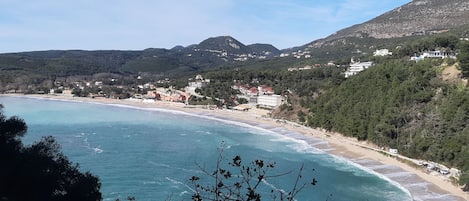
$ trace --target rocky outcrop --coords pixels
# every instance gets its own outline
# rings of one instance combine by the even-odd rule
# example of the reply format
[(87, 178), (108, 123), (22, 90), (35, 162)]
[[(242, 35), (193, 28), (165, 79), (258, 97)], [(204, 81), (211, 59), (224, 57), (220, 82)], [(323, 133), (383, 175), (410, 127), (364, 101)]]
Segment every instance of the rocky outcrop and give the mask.
[(381, 39), (418, 35), (427, 35), (437, 33), (445, 32), (452, 28), (458, 27), (464, 25), (469, 24), (469, 1), (465, 0), (414, 0), (414, 1), (390, 11), (367, 22), (350, 27), (339, 31), (323, 40), (314, 41), (319, 44), (310, 44), (314, 46), (321, 45), (322, 42), (340, 39), (350, 37), (371, 37)]

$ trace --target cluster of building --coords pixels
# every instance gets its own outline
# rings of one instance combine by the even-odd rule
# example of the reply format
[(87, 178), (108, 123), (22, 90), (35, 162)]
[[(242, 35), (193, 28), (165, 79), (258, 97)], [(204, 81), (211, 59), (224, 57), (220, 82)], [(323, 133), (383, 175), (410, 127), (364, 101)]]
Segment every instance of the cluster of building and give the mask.
[(196, 94), (195, 90), (198, 88), (202, 88), (210, 84), (210, 79), (205, 79), (200, 75), (196, 75), (195, 79), (190, 78), (188, 84), (188, 85), (185, 90), (190, 93), (195, 94)]
[[(344, 74), (345, 78), (347, 78), (357, 74), (362, 71), (371, 67), (375, 64), (374, 63), (370, 61), (365, 62), (355, 61), (352, 57), (349, 67), (345, 72)], [(411, 60), (417, 62), (423, 60), (427, 58), (435, 58), (442, 59), (449, 58), (456, 59), (456, 56), (457, 55), (442, 51), (426, 51), (428, 52), (424, 52), (420, 55), (411, 57)], [(373, 56), (391, 56), (392, 52), (387, 49), (379, 49), (379, 50), (374, 51)]]
[[(179, 102), (187, 104), (190, 96), (203, 97), (197, 93), (196, 89), (205, 87), (210, 84), (210, 79), (204, 79), (201, 75), (197, 75), (194, 79), (189, 79), (188, 85), (183, 91), (172, 88), (150, 88), (145, 95), (136, 94), (131, 98), (136, 99), (141, 99), (146, 102), (160, 101), (175, 102)], [(246, 84), (243, 85), (239, 84), (235, 84), (232, 88), (240, 92), (237, 98), (244, 98), (249, 102), (246, 104), (237, 106), (232, 109), (241, 110), (249, 110), (250, 108), (257, 107), (261, 108), (272, 109), (280, 105), (285, 103), (285, 97), (280, 95), (275, 94), (273, 88), (268, 86), (262, 85), (256, 87), (252, 87)]]
[[(345, 78), (348, 78), (357, 74), (364, 70), (369, 68), (373, 66), (374, 64), (374, 62), (370, 61), (363, 62), (359, 61), (354, 61), (354, 58), (352, 57), (351, 61), (347, 70), (346, 70), (344, 74)], [(373, 51), (373, 56), (378, 57), (391, 56), (394, 54), (388, 49), (377, 49), (374, 53)]]
[(356, 61), (355, 62), (353, 58), (351, 60), (350, 66), (345, 72), (345, 78), (347, 78), (357, 74), (362, 71), (371, 67), (375, 64), (374, 63), (370, 61), (364, 62)]
[(319, 63), (312, 65), (314, 66), (308, 65), (303, 66), (305, 67), (293, 67), (286, 69), (289, 71), (297, 71), (310, 70), (314, 68), (323, 67), (337, 67), (337, 66), (333, 61), (330, 61), (326, 64), (317, 64)]
[(301, 67), (300, 68), (294, 67), (288, 68), (288, 71), (298, 71), (307, 70), (311, 70), (313, 67), (309, 65), (305, 65), (307, 66)]
[(378, 49), (380, 50), (376, 50), (373, 54), (373, 56), (391, 56), (393, 53), (387, 49)]
[[(150, 99), (154, 101), (178, 102), (179, 102), (188, 104), (187, 103), (188, 99), (190, 96), (190, 94), (179, 90), (177, 90), (170, 88), (156, 88), (156, 89), (148, 91), (147, 92), (146, 96), (140, 95), (134, 95), (134, 98), (141, 99)], [(148, 102), (152, 102), (147, 100), (146, 100)]]
[[(243, 54), (231, 54), (229, 53), (225, 50), (220, 50), (204, 49), (200, 49), (194, 48), (193, 51), (196, 52), (207, 52), (218, 57), (223, 58), (226, 62), (230, 57), (234, 61), (246, 61), (250, 59), (267, 59), (267, 58), (272, 56), (272, 52), (266, 51), (264, 51), (259, 55), (253, 53)], [(239, 49), (239, 46), (233, 43), (230, 43), (230, 47), (231, 46), (236, 49)], [(189, 57), (192, 57), (192, 54), (188, 54), (185, 56)]]
[[(240, 95), (238, 95), (238, 98), (243, 98), (247, 100), (248, 100), (248, 105), (251, 107), (259, 107), (263, 108), (272, 109), (276, 107), (285, 103), (286, 101), (284, 96), (279, 95), (275, 94), (273, 89), (270, 87), (263, 85), (261, 85), (257, 87), (252, 87), (247, 84), (242, 85), (240, 84), (235, 84), (232, 88), (240, 91)], [(244, 107), (243, 110), (245, 110)]]
[(423, 60), (427, 58), (435, 58), (442, 59), (449, 58), (456, 59), (456, 56), (457, 55), (442, 51), (428, 51), (416, 56), (411, 57), (411, 60), (417, 62)]
[(297, 51), (290, 53), (292, 54), (288, 53), (284, 53), (280, 54), (280, 57), (287, 57), (291, 56), (298, 59), (304, 58), (307, 59), (312, 57), (310, 51), (307, 51), (299, 50)]

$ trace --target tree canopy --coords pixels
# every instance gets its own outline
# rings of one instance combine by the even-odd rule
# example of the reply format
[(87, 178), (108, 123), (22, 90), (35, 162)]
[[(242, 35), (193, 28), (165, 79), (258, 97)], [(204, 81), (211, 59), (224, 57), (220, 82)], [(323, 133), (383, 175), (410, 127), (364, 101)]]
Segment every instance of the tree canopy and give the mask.
[[(378, 65), (348, 79), (340, 85), (329, 90), (309, 105), (311, 112), (308, 119), (308, 124), (313, 127), (321, 127), (363, 140), (368, 140), (380, 146), (394, 148), (398, 148), (400, 153), (408, 156), (442, 163), (462, 169), (463, 175), (469, 173), (469, 135), (468, 131), (469, 119), (469, 88), (462, 86), (442, 81), (438, 76), (441, 65), (441, 60), (426, 60), (421, 62), (391, 61)], [(464, 176), (459, 180), (463, 184), (469, 185), (468, 176)]]
[(464, 77), (469, 77), (469, 41), (464, 41), (459, 44), (459, 49), (460, 51), (457, 57), (458, 59), (460, 68)]

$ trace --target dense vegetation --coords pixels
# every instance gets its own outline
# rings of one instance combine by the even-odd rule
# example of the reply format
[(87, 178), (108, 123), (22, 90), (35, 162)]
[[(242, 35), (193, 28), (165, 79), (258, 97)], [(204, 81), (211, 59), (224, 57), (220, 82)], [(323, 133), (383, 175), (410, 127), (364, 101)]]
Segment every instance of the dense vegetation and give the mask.
[[(398, 148), (401, 153), (407, 156), (441, 162), (453, 166), (459, 167), (465, 174), (469, 174), (469, 129), (465, 126), (469, 124), (469, 89), (458, 84), (453, 84), (442, 81), (439, 75), (441, 68), (441, 60), (426, 60), (421, 62), (391, 61), (378, 65), (350, 78), (337, 87), (332, 89), (313, 101), (305, 103), (311, 110), (311, 114), (308, 119), (308, 125), (315, 127), (321, 127), (363, 140), (368, 140), (384, 147)], [(463, 176), (460, 183), (469, 184), (468, 176)]]
[(422, 38), (408, 42), (401, 46), (397, 51), (397, 56), (399, 57), (419, 55), (423, 52), (428, 51), (432, 51), (439, 50), (448, 53), (454, 53), (460, 41), (459, 37), (457, 35), (449, 33), (432, 36)]
[(78, 165), (72, 164), (65, 155), (61, 153), (59, 144), (51, 137), (45, 137), (40, 141), (29, 146), (24, 146), (20, 139), (26, 133), (27, 127), (23, 120), (16, 117), (12, 117), (8, 118), (4, 116), (0, 106), (0, 200), (11, 201), (42, 201), (46, 200), (53, 201), (73, 201), (77, 200), (88, 201), (93, 201), (102, 200), (102, 196), (100, 192), (100, 180), (89, 172), (83, 173), (79, 171)]
[(464, 77), (469, 77), (469, 43), (468, 41), (464, 41), (459, 44), (459, 52), (458, 56), (459, 64), (461, 70)]
[(217, 97), (226, 100), (232, 99), (234, 95), (239, 94), (239, 92), (233, 90), (232, 86), (236, 84), (243, 85), (247, 85), (251, 87), (257, 87), (261, 85), (272, 87), (276, 94), (281, 94), (285, 95), (294, 94), (307, 97), (316, 95), (322, 90), (341, 83), (344, 79), (341, 73), (341, 69), (334, 67), (320, 67), (309, 70), (298, 71), (276, 70), (229, 70), (209, 72), (203, 75), (212, 81), (210, 85), (201, 89), (200, 93), (209, 97)]

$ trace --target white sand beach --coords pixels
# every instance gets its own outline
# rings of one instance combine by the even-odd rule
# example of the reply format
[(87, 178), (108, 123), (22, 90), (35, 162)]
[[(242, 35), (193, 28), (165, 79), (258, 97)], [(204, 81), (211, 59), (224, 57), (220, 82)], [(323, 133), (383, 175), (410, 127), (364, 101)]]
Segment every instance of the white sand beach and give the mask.
[(66, 96), (38, 95), (32, 95), (27, 97), (43, 98), (52, 99), (109, 104), (116, 104), (125, 105), (143, 108), (161, 108), (186, 112), (232, 120), (254, 125), (267, 125), (271, 127), (280, 127), (312, 137), (323, 140), (325, 143), (318, 144), (316, 148), (322, 149), (326, 152), (336, 156), (344, 158), (384, 176), (406, 188), (412, 195), (414, 200), (453, 200), (462, 201), (469, 200), (469, 193), (462, 191), (460, 187), (453, 184), (445, 176), (432, 172), (428, 172), (423, 168), (410, 165), (392, 156), (384, 154), (379, 152), (374, 145), (366, 142), (359, 142), (353, 138), (348, 138), (336, 133), (325, 132), (321, 130), (302, 126), (284, 121), (281, 121), (265, 117), (268, 111), (256, 109), (252, 109), (248, 112), (215, 109), (191, 108), (185, 107), (184, 103), (163, 102), (159, 101), (153, 102), (122, 100), (98, 98), (82, 98)]

